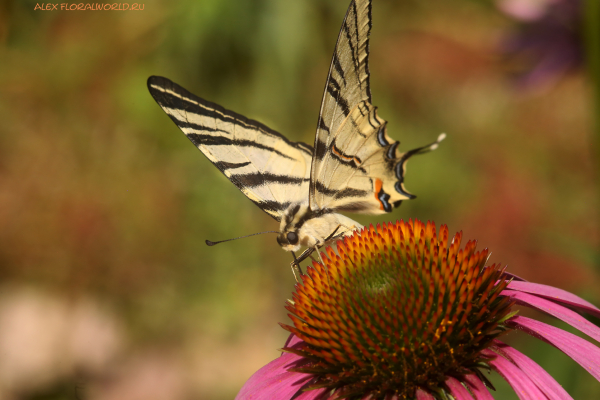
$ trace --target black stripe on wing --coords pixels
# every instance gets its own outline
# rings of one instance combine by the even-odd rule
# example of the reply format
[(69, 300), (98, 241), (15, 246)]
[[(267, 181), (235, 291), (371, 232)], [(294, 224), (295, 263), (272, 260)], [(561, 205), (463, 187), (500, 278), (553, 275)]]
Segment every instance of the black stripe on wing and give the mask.
[[(153, 97), (161, 107), (165, 107), (184, 111), (187, 113), (193, 113), (242, 126), (249, 129), (258, 130), (269, 135), (273, 135), (284, 140), (289, 145), (299, 149), (312, 156), (312, 146), (301, 142), (293, 142), (278, 132), (255, 120), (249, 119), (242, 115), (226, 109), (219, 105), (201, 98), (188, 91), (184, 88), (166, 78), (158, 76), (151, 76), (147, 82), (148, 89)], [(193, 128), (194, 124), (192, 124), (187, 121), (182, 121), (169, 114), (172, 120), (180, 127), (189, 127)], [(209, 128), (198, 126), (199, 130), (212, 130)], [(176, 96), (168, 92), (176, 93)]]
[(320, 161), (324, 158), (327, 153), (327, 145), (324, 141), (317, 139), (315, 142), (315, 150), (314, 157), (315, 159)]
[(332, 63), (335, 69), (342, 79), (344, 83), (344, 85), (347, 85), (347, 82), (345, 78), (345, 73), (339, 59), (337, 52), (334, 52)]
[(251, 188), (261, 186), (275, 184), (280, 184), (299, 185), (304, 182), (308, 182), (310, 178), (303, 178), (293, 177), (285, 175), (278, 175), (267, 173), (258, 173), (238, 174), (232, 173), (232, 177), (238, 181), (245, 187)]
[(240, 168), (251, 164), (250, 162), (234, 163), (219, 161), (220, 162), (215, 162), (214, 164), (218, 169), (222, 171)]
[(186, 134), (186, 135), (194, 145), (198, 146), (202, 145), (211, 146), (227, 146), (229, 145), (239, 147), (250, 147), (267, 150), (287, 159), (293, 160), (295, 159), (279, 151), (272, 147), (257, 143), (250, 140), (240, 140), (242, 139), (233, 140), (226, 137), (198, 134)]
[(328, 126), (326, 125), (325, 121), (321, 118), (319, 118), (319, 124), (318, 128), (322, 130), (328, 132), (326, 133), (330, 134), (330, 130)]
[(350, 112), (350, 107), (346, 98), (342, 95), (340, 86), (336, 79), (332, 76), (330, 76), (328, 82), (327, 91), (341, 108), (344, 116), (348, 116)]
[(371, 193), (367, 191), (351, 188), (347, 188), (340, 190), (333, 190), (328, 188), (321, 182), (317, 179), (315, 186), (317, 191), (320, 193), (330, 197), (337, 198), (357, 197), (361, 198), (369, 195)]
[(274, 201), (268, 200), (263, 200), (255, 203), (264, 211), (275, 218), (278, 222), (281, 219), (280, 215), (290, 206), (291, 202), (284, 202), (282, 203)]

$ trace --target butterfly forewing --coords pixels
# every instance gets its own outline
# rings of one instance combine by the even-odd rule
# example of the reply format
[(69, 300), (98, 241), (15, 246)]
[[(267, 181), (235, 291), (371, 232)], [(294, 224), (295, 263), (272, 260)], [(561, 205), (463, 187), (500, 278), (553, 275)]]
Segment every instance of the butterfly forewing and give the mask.
[(312, 151), (308, 144), (291, 142), (277, 132), (256, 121), (251, 120), (192, 94), (178, 85), (165, 78), (153, 76), (148, 79), (148, 87), (155, 100), (186, 135), (206, 156), (221, 171), (250, 199), (264, 211), (279, 221), (284, 210), (292, 203), (308, 203), (308, 197)]
[(334, 135), (354, 106), (362, 101), (370, 101), (370, 93), (368, 63), (369, 45), (368, 38), (371, 27), (371, 1), (352, 1), (346, 14), (338, 37), (329, 71), (320, 111), (315, 142), (315, 155), (312, 161), (311, 183), (310, 190), (310, 205), (313, 210), (322, 208), (322, 198), (329, 195), (330, 191), (324, 190), (328, 187), (319, 179), (323, 177), (321, 168), (329, 146)]

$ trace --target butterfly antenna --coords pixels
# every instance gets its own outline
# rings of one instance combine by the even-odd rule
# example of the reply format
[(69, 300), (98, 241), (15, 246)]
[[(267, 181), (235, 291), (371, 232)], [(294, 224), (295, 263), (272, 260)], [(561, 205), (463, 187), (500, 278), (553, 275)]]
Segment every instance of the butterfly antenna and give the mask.
[(213, 246), (217, 244), (230, 241), (248, 237), (262, 234), (269, 233), (280, 233), (277, 231), (264, 231), (266, 232), (261, 232), (247, 235), (235, 238), (225, 240), (214, 242), (209, 240), (205, 240), (206, 244), (209, 246)]

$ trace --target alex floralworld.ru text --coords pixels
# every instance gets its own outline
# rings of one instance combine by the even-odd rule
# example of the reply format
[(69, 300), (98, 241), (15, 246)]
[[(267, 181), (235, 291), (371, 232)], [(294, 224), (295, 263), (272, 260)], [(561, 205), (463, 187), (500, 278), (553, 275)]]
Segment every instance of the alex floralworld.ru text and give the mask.
[(47, 11), (57, 11), (61, 10), (66, 11), (74, 11), (78, 10), (82, 11), (86, 10), (95, 11), (99, 11), (103, 10), (108, 11), (144, 10), (144, 4), (136, 3), (113, 3), (111, 4), (95, 3), (36, 3), (34, 10)]

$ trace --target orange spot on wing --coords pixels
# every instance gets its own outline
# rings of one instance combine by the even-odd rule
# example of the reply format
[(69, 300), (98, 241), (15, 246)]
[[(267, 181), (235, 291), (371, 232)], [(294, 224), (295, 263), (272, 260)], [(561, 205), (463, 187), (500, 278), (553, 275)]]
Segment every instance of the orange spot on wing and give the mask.
[(382, 182), (380, 179), (376, 179), (375, 182), (375, 191), (374, 195), (376, 200), (379, 202), (381, 211), (382, 210), (386, 210), (385, 209), (383, 202), (379, 199), (379, 194), (382, 188)]

